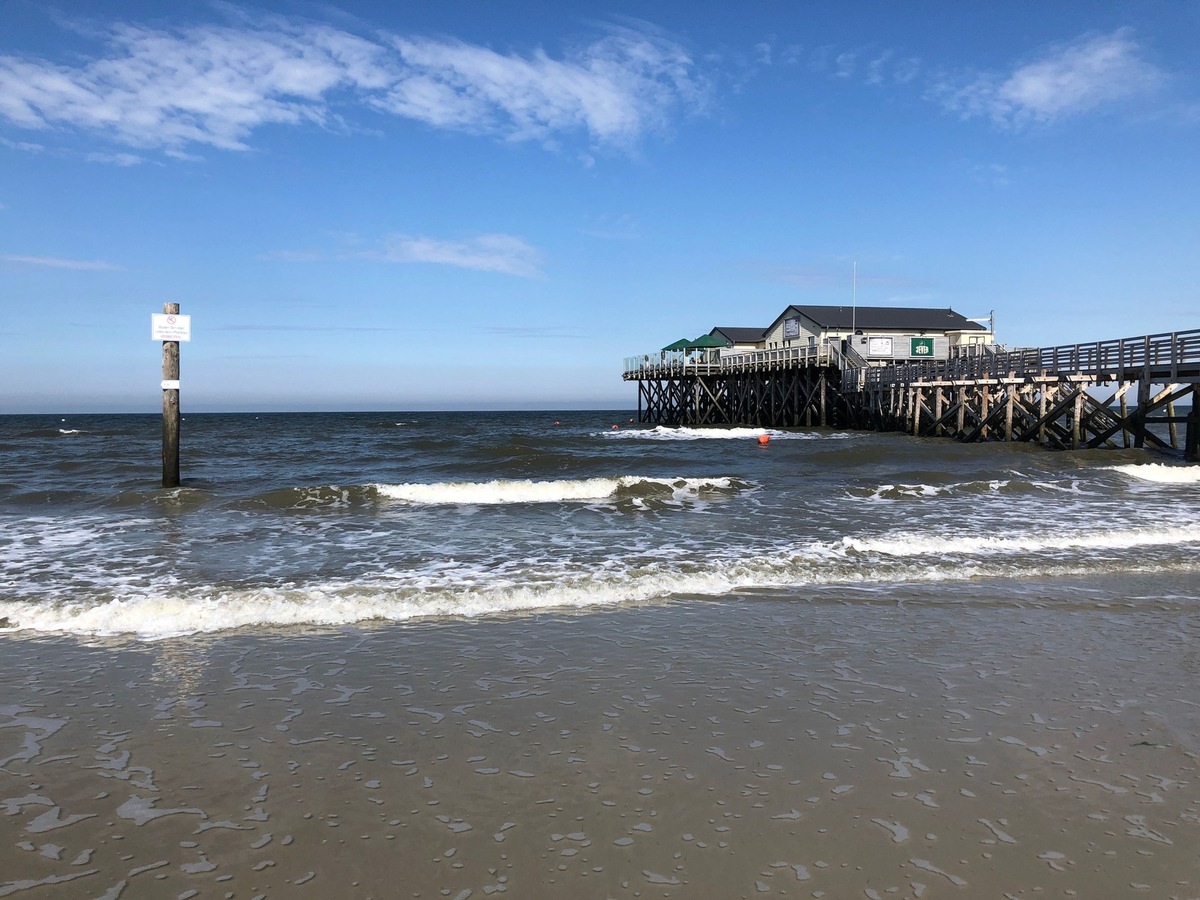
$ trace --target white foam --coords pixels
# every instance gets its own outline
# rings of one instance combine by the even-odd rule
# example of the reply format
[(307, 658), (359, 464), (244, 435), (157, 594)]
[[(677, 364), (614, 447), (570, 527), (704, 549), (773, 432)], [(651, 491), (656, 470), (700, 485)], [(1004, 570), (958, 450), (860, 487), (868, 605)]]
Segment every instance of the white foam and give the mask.
[(963, 492), (981, 492), (998, 493), (1009, 487), (1010, 480), (992, 480), (987, 482), (977, 481), (942, 485), (916, 484), (883, 484), (867, 497), (873, 500), (887, 500), (936, 497), (942, 495)]
[(900, 533), (881, 538), (842, 538), (842, 547), (861, 553), (882, 554), (892, 557), (947, 556), (973, 556), (995, 554), (1034, 553), (1065, 550), (1122, 549), (1159, 546), (1175, 546), (1200, 542), (1200, 524), (1177, 527), (1115, 530), (1051, 532), (1007, 535), (988, 534), (948, 537), (918, 533)]
[(1168, 465), (1152, 463), (1153, 464), (1134, 464), (1106, 467), (1112, 471), (1116, 471), (1140, 480), (1166, 484), (1200, 484), (1200, 465)]
[(111, 585), (102, 600), (77, 591), (0, 601), (0, 619), (10, 623), (0, 631), (24, 630), (95, 635), (133, 634), (147, 639), (241, 628), (310, 625), (336, 626), (375, 620), (397, 622), (423, 618), (468, 617), (557, 608), (607, 607), (660, 600), (673, 596), (726, 596), (746, 589), (943, 582), (987, 578), (1095, 575), (1101, 566), (1116, 571), (1153, 571), (1157, 566), (1145, 550), (1101, 563), (1091, 554), (1055, 555), (1057, 549), (1139, 548), (1200, 542), (1200, 525), (1189, 528), (1106, 531), (1078, 534), (1008, 535), (948, 538), (903, 534), (824, 541), (754, 553), (677, 552), (650, 559), (613, 558), (604, 564), (565, 560), (552, 568), (536, 558), (513, 564), (500, 573), (489, 562), (447, 564), (433, 561), (423, 568), (388, 571), (370, 577), (255, 588), (225, 588), (164, 583)]
[(385, 498), (415, 504), (438, 505), (485, 505), (584, 502), (592, 502), (613, 499), (621, 491), (645, 486), (669, 489), (676, 498), (697, 494), (704, 490), (734, 490), (744, 484), (728, 477), (700, 478), (657, 478), (637, 476), (622, 476), (569, 480), (496, 480), (484, 482), (461, 482), (378, 484), (372, 486), (379, 495)]
[(712, 427), (702, 428), (657, 426), (651, 429), (637, 428), (601, 432), (597, 433), (605, 438), (671, 441), (689, 441), (710, 439), (729, 440), (755, 440), (764, 434), (772, 439), (795, 440), (844, 439), (851, 436), (846, 433), (825, 434), (812, 432), (794, 432), (765, 428), (729, 427)]

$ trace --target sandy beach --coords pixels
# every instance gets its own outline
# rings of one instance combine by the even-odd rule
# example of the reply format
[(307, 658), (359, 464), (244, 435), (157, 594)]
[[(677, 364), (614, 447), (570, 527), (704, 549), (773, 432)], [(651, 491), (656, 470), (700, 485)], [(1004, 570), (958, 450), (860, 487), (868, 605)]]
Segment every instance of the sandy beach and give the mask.
[(945, 604), (830, 596), (807, 602), (696, 600), (596, 612), (367, 628), (224, 635), (148, 642), (6, 637), (0, 720), (0, 897), (488, 897), (868, 897), (1200, 897), (1200, 690), (1197, 686), (1199, 619), (1182, 607), (1103, 609), (1059, 602), (1053, 609), (969, 601), (964, 587)]

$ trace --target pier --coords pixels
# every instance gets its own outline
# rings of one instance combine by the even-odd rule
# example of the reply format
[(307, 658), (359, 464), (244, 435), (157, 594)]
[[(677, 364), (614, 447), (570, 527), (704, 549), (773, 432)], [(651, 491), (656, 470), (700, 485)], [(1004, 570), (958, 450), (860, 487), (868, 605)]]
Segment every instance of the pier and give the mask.
[[(903, 432), (920, 437), (943, 437), (966, 441), (1030, 441), (1051, 449), (1080, 449), (1146, 447), (1181, 452), (1189, 462), (1200, 459), (1200, 335), (1200, 329), (1035, 349), (1005, 350), (993, 344), (959, 347), (944, 359), (874, 362), (855, 350), (854, 340), (828, 340), (810, 345), (730, 352), (713, 350), (660, 352), (626, 359), (623, 378), (638, 384), (638, 422), (668, 426), (742, 425), (766, 427), (832, 427)], [(1185, 415), (1176, 410), (1190, 404)]]

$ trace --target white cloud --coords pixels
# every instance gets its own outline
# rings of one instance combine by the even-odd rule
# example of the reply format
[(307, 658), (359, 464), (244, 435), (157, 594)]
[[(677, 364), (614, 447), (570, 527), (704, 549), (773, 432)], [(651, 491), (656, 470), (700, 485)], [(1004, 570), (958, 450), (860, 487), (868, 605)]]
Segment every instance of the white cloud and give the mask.
[(869, 62), (867, 75), (864, 82), (869, 85), (879, 85), (883, 83), (885, 78), (884, 73), (885, 69), (894, 53), (888, 49), (878, 56)]
[(382, 253), (364, 254), (369, 258), (398, 263), (431, 263), (475, 270), (494, 272), (529, 278), (540, 277), (540, 255), (536, 249), (518, 237), (502, 234), (488, 234), (462, 241), (448, 241), (403, 235), (394, 235), (385, 240)]
[(127, 147), (163, 149), (175, 155), (200, 145), (232, 150), (245, 150), (254, 131), (265, 125), (327, 124), (337, 120), (339, 111), (357, 105), (417, 120), (437, 128), (494, 136), (508, 140), (549, 140), (564, 132), (584, 132), (594, 144), (626, 146), (665, 122), (677, 109), (702, 107), (706, 88), (681, 45), (648, 31), (615, 28), (593, 43), (555, 60), (540, 49), (522, 57), (456, 41), (400, 36), (369, 40), (327, 25), (270, 17), (233, 27), (210, 25), (166, 30), (128, 24), (111, 29), (106, 54), (79, 65), (66, 65), (43, 59), (0, 56), (0, 116), (23, 128), (42, 131), (65, 127), (103, 135)]
[(1040, 58), (1019, 66), (1009, 73), (977, 73), (970, 76), (943, 80), (930, 93), (949, 110), (967, 118), (981, 116), (1003, 125), (1020, 126), (1032, 123), (1049, 123), (1062, 118), (1087, 112), (1107, 104), (1150, 92), (1163, 83), (1165, 77), (1161, 71), (1141, 58), (1141, 49), (1128, 29), (1120, 29), (1108, 35), (1086, 35), (1068, 44), (1055, 47)]
[(0, 57), (0, 113), (19, 125), (38, 130), (60, 124), (103, 133), (128, 146), (177, 148), (196, 143), (227, 149), (245, 149), (244, 139), (256, 128), (265, 124), (324, 120), (323, 94), (347, 83), (380, 88), (386, 81), (372, 59), (381, 49), (368, 42), (324, 26), (291, 27), (281, 24), (272, 30), (242, 31), (227, 27), (199, 27), (170, 32), (135, 26), (118, 26), (110, 37), (111, 54), (74, 69), (46, 61)]
[(846, 79), (853, 77), (856, 69), (858, 58), (858, 51), (849, 51), (837, 55), (835, 62), (835, 77)]
[(6, 254), (0, 256), (0, 261), (13, 264), (77, 270), (112, 271), (120, 271), (125, 268), (121, 265), (100, 260), (76, 260), (51, 257), (43, 257)]
[(85, 155), (85, 161), (122, 167), (129, 167), (141, 164), (143, 162), (143, 158), (135, 154), (127, 153), (123, 152), (119, 153), (105, 153), (93, 152)]
[(453, 42), (399, 38), (393, 40), (406, 71), (387, 94), (375, 102), (384, 109), (440, 127), (493, 134), (513, 140), (546, 139), (556, 133), (582, 129), (602, 144), (628, 145), (648, 129), (664, 125), (666, 113), (680, 102), (699, 103), (703, 92), (692, 75), (690, 59), (677, 44), (623, 28), (560, 61), (538, 51), (527, 57), (503, 55), (482, 47)]
[(46, 149), (43, 145), (31, 142), (19, 142), (0, 137), (0, 146), (8, 147), (10, 149), (31, 153), (41, 153)]
[(913, 81), (917, 76), (921, 68), (921, 60), (914, 57), (909, 57), (897, 61), (892, 74), (892, 80), (898, 84), (907, 84)]
[[(833, 78), (874, 87), (892, 84), (905, 85), (916, 78), (921, 68), (921, 60), (914, 57), (900, 57), (895, 49), (864, 47), (841, 50), (832, 45), (823, 45), (810, 50), (807, 57), (807, 66), (813, 72)], [(799, 56), (793, 56), (789, 58), (793, 62), (799, 61)]]

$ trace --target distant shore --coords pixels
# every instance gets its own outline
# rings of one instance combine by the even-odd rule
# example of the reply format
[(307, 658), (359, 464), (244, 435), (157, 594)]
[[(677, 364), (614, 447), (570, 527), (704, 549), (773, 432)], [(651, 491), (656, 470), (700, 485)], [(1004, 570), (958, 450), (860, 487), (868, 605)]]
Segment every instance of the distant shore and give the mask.
[(0, 897), (30, 889), (36, 897), (246, 896), (381, 897), (747, 897), (1150, 896), (1200, 896), (1200, 701), (1195, 675), (1197, 620), (1175, 609), (1124, 611), (1066, 603), (1047, 608), (741, 598), (580, 613), (338, 630), (243, 633), (147, 643), (5, 636), (0, 715), (1, 806)]

